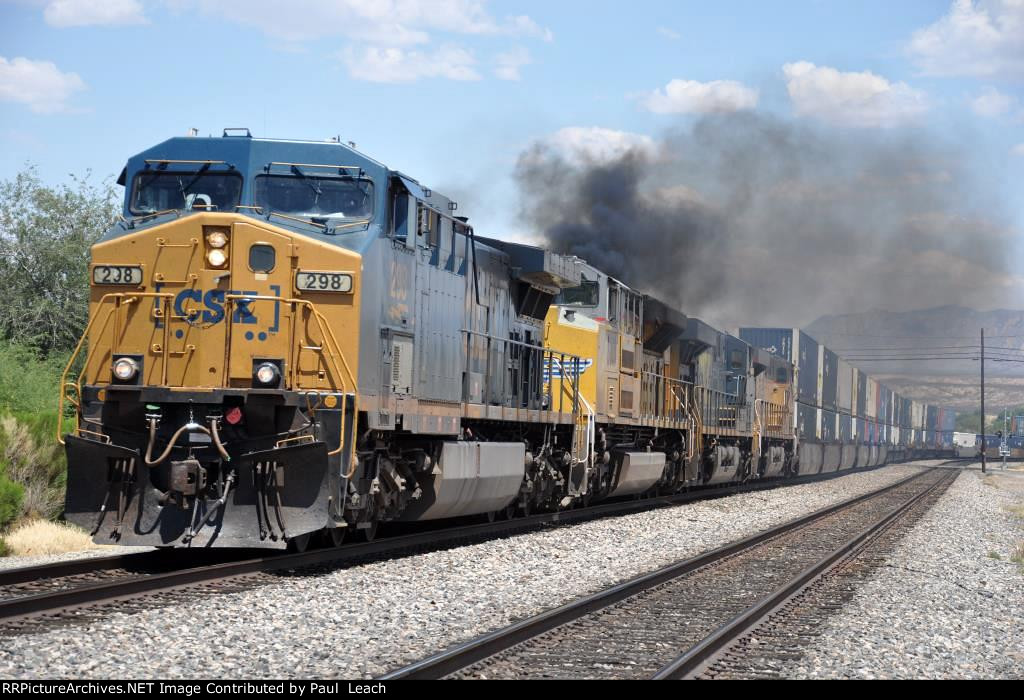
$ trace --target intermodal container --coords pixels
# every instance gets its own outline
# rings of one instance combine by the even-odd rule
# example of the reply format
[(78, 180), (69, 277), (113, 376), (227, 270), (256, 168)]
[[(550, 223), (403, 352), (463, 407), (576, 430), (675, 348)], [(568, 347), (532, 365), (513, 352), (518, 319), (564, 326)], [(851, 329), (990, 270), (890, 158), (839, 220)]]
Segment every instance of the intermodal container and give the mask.
[(821, 384), (820, 391), (822, 408), (834, 412), (838, 410), (839, 355), (821, 345), (820, 368)]
[(797, 410), (797, 426), (800, 439), (805, 440), (815, 440), (820, 439), (819, 431), (818, 408), (797, 402), (796, 406)]
[(872, 420), (877, 419), (878, 405), (878, 389), (879, 385), (877, 381), (872, 378), (868, 377), (866, 385), (867, 388), (865, 400), (865, 417)]
[(821, 405), (819, 386), (819, 345), (815, 340), (799, 329), (791, 328), (766, 328), (748, 327), (739, 329), (739, 337), (749, 344), (766, 350), (792, 362), (796, 367), (797, 399), (805, 404), (817, 407)]
[(853, 419), (850, 415), (843, 413), (839, 413), (839, 440), (843, 442), (852, 442), (854, 439)]
[(863, 418), (866, 417), (867, 399), (867, 383), (868, 377), (863, 371), (857, 370), (857, 377), (856, 415)]
[(822, 408), (821, 413), (821, 425), (820, 434), (822, 442), (835, 442), (837, 439), (837, 413)]
[(837, 400), (839, 412), (849, 415), (852, 414), (854, 406), (853, 400), (855, 391), (855, 375), (856, 369), (842, 359), (838, 359), (837, 365), (838, 369), (837, 386), (837, 390), (838, 396)]

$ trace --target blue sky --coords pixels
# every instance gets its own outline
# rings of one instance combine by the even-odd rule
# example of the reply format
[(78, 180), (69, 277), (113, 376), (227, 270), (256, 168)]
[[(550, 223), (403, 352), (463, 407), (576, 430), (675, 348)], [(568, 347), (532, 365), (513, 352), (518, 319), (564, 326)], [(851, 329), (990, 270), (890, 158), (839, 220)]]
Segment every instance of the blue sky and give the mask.
[(224, 126), (249, 126), (257, 136), (319, 139), (339, 135), (373, 157), (455, 196), (482, 232), (529, 236), (517, 218), (512, 173), (518, 156), (533, 142), (547, 142), (568, 152), (604, 153), (646, 141), (710, 113), (755, 110), (837, 131), (926, 132), (964, 147), (997, 191), (1004, 191), (1016, 229), (1024, 228), (1019, 183), (1024, 169), (1024, 0), (754, 1), (525, 2), (461, 0), (292, 1), (244, 0), (0, 0), (0, 178), (7, 179), (31, 161), (49, 182), (90, 169), (99, 176), (116, 175), (129, 155), (191, 127), (217, 135)]

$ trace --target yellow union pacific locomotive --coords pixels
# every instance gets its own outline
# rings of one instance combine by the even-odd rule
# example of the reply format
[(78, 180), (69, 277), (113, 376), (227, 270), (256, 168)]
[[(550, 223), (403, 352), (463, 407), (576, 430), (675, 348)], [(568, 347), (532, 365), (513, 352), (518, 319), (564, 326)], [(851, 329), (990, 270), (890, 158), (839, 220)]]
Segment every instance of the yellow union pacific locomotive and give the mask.
[(671, 492), (697, 485), (790, 474), (793, 461), (792, 365), (669, 308), (576, 259), (525, 245), (477, 237), (452, 200), (340, 143), (267, 140), (226, 132), (222, 138), (173, 138), (129, 159), (119, 182), (126, 188), (123, 214), (92, 252), (90, 324), (63, 378), (61, 414), (75, 417), (58, 431), (68, 455), (66, 518), (90, 530), (96, 541), (164, 546), (303, 547), (318, 532), (338, 542), (346, 529), (372, 538), (378, 523), (564, 508), (598, 498)]

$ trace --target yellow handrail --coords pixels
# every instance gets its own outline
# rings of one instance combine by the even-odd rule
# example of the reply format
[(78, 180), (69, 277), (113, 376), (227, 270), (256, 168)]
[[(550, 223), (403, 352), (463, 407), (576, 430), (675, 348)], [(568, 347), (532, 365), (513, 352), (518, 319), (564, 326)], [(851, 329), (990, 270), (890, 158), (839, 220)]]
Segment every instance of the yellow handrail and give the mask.
[[(351, 392), (353, 396), (353, 413), (349, 438), (350, 464), (346, 478), (350, 479), (356, 470), (355, 443), (358, 432), (358, 396), (356, 378), (329, 323), (313, 302), (302, 299), (293, 299), (264, 295), (229, 294), (224, 299), (229, 303), (239, 299), (250, 301), (264, 300), (290, 304), (294, 308), (301, 306), (309, 310), (325, 340), (330, 343), (325, 353), (339, 382), (342, 395)], [(96, 312), (90, 319), (79, 341), (66, 364), (61, 376), (58, 404), (57, 439), (60, 444), (65, 444), (63, 428), (65, 402), (74, 403), (80, 412), (83, 379), (92, 359), (96, 346), (90, 347), (81, 371), (74, 382), (68, 381), (68, 376), (101, 313)], [(121, 307), (122, 303), (133, 303), (142, 298), (159, 298), (169, 302), (175, 295), (167, 292), (106, 293), (97, 303), (97, 310), (111, 300), (117, 302), (103, 317), (103, 323), (99, 336), (104, 333), (110, 320)], [(161, 377), (163, 386), (167, 384), (168, 366), (168, 337), (170, 316), (169, 308), (162, 315), (164, 323), (164, 341), (161, 348)], [(229, 380), (231, 314), (228, 308), (226, 328), (227, 333), (224, 372), (224, 383), (226, 387)], [(74, 400), (66, 394), (70, 387), (75, 387), (78, 399)], [(344, 447), (343, 443), (328, 453), (331, 456), (340, 454)], [(116, 336), (110, 344), (110, 352), (115, 353)]]
[[(355, 441), (357, 433), (358, 403), (358, 393), (356, 389), (356, 379), (330, 325), (313, 303), (307, 300), (264, 295), (229, 294), (225, 298), (227, 303), (235, 300), (258, 301), (271, 301), (289, 304), (294, 308), (298, 306), (306, 307), (315, 319), (323, 337), (334, 346), (327, 348), (326, 356), (333, 365), (334, 372), (341, 383), (341, 394), (349, 393), (345, 383), (347, 378), (353, 397), (353, 418), (349, 442), (350, 452), (350, 466), (346, 476), (347, 480), (353, 476), (356, 468), (355, 453)], [(230, 356), (230, 335), (226, 347), (225, 370), (226, 381), (231, 376), (228, 367)], [(338, 448), (329, 452), (329, 456), (340, 454), (345, 445), (340, 444)], [(297, 362), (292, 362), (293, 371)], [(341, 362), (341, 368), (337, 363), (338, 358)], [(227, 332), (230, 333), (230, 321)], [(231, 316), (229, 311), (227, 315), (230, 320)], [(295, 352), (293, 347), (289, 352)], [(344, 373), (340, 370), (344, 367)]]
[[(74, 402), (79, 412), (82, 393), (82, 381), (92, 358), (95, 347), (90, 347), (81, 371), (74, 382), (68, 382), (68, 375), (87, 340), (95, 322), (101, 316), (97, 311), (90, 319), (79, 341), (70, 356), (61, 375), (58, 403), (58, 410), (56, 436), (59, 443), (65, 444), (63, 428), (65, 401)], [(121, 292), (105, 294), (97, 303), (97, 309), (101, 308), (107, 301), (112, 299), (118, 302), (134, 303), (138, 298), (161, 298), (169, 301), (174, 295), (170, 293), (152, 292)], [(122, 305), (118, 303), (106, 313), (100, 335), (105, 331), (110, 320)], [(165, 341), (162, 348), (162, 369), (166, 376), (167, 354), (167, 345)], [(79, 402), (72, 401), (67, 395), (68, 386), (75, 386)], [(110, 346), (113, 354), (116, 336)], [(165, 314), (165, 337), (167, 321)]]

